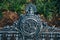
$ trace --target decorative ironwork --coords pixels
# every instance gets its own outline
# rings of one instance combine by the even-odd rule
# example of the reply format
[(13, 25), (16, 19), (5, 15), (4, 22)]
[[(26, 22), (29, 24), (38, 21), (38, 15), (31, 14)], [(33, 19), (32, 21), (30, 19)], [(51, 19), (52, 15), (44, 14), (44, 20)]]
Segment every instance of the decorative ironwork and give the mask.
[(0, 40), (60, 40), (60, 31), (59, 33), (60, 29), (59, 28), (51, 27), (46, 24), (46, 22), (42, 22), (40, 16), (33, 13), (37, 12), (36, 11), (36, 9), (35, 5), (31, 4), (28, 4), (26, 7), (26, 14), (25, 15), (21, 15), (19, 19), (20, 20), (15, 21), (12, 26), (7, 26), (9, 25), (6, 26), (2, 29), (0, 29)]

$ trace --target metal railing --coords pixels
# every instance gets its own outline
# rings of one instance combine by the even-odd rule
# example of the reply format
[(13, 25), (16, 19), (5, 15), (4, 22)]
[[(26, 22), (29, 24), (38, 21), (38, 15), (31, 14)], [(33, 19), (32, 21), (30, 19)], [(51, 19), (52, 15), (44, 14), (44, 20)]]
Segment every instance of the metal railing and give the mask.
[[(39, 33), (38, 40), (60, 40), (60, 32), (41, 32), (43, 33)], [(18, 32), (14, 33), (7, 33), (3, 32), (5, 33), (0, 33), (0, 40), (23, 40), (23, 36), (21, 33), (16, 33)], [(25, 37), (25, 39), (24, 40), (35, 40), (35, 37)]]

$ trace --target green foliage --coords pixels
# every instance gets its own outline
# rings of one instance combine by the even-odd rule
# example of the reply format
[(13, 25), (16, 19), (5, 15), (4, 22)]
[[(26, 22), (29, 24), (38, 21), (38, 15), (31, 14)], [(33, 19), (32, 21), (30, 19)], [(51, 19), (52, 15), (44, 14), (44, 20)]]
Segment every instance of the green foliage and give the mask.
[(54, 14), (57, 10), (55, 4), (56, 6), (57, 0), (37, 0), (36, 3), (36, 4), (38, 11), (39, 12), (43, 14), (44, 14), (44, 15), (48, 20), (52, 18), (53, 12)]
[[(35, 0), (34, 3), (36, 4), (37, 10), (38, 12), (43, 14), (47, 19), (52, 19), (52, 16), (55, 12), (56, 14), (58, 10), (56, 5), (57, 3), (60, 4), (57, 2), (59, 0)], [(28, 0), (0, 0), (0, 10), (4, 9), (8, 10), (15, 11), (20, 14), (22, 9), (23, 11), (25, 8), (25, 4), (26, 4)], [(60, 7), (59, 5), (57, 6)], [(59, 8), (59, 10), (60, 10), (60, 9)], [(0, 15), (1, 15), (1, 14), (0, 13)]]
[(4, 9), (13, 10), (18, 11), (16, 10), (21, 10), (21, 7), (24, 6), (22, 5), (26, 3), (26, 0), (21, 1), (23, 0), (4, 0), (4, 1), (0, 3), (0, 9)]
[(4, 10), (5, 9), (6, 10), (15, 11), (19, 13), (22, 12), (20, 11), (24, 9), (24, 6), (23, 6), (26, 2), (26, 0), (21, 1), (23, 0), (1, 0), (0, 5), (0, 10)]

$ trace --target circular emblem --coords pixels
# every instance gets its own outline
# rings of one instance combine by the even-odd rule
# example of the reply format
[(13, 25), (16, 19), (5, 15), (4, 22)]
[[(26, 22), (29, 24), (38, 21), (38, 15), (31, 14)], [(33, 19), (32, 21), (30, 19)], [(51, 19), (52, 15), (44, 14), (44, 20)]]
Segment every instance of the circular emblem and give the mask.
[(37, 22), (34, 20), (30, 19), (25, 21), (23, 26), (24, 32), (29, 34), (30, 32), (30, 35), (35, 33), (38, 27), (37, 26)]
[(40, 25), (38, 23), (36, 19), (30, 18), (29, 17), (25, 19), (25, 17), (24, 17), (21, 22), (20, 28), (22, 33), (24, 33), (22, 34), (28, 36), (33, 35), (39, 33), (40, 29)]

